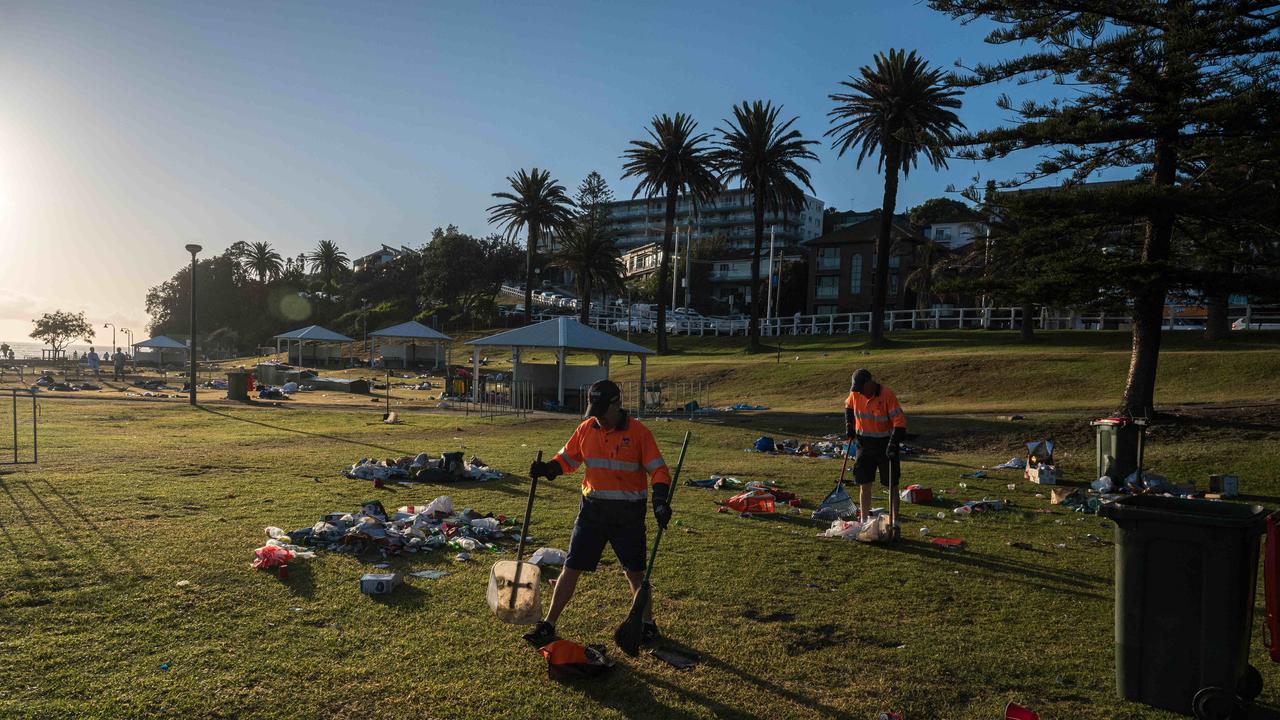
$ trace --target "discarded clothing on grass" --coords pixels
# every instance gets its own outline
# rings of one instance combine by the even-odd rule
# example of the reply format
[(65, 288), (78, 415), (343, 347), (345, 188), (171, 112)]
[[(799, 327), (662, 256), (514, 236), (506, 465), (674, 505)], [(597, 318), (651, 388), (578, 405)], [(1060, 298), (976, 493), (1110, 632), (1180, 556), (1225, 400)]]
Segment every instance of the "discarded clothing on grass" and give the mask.
[(565, 551), (556, 548), (540, 547), (532, 555), (529, 560), (530, 563), (542, 566), (563, 566), (567, 556)]
[(1027, 463), (1025, 459), (1018, 457), (1011, 457), (1009, 460), (1001, 464), (995, 466), (991, 469), (1026, 469)]
[(705, 480), (686, 480), (685, 485), (693, 487), (698, 487), (706, 489), (736, 489), (742, 487), (743, 483), (737, 479), (732, 477), (725, 477), (718, 475), (713, 475)]
[(449, 496), (441, 496), (424, 505), (404, 505), (389, 513), (378, 500), (368, 502), (355, 512), (331, 512), (324, 515), (314, 525), (287, 533), (279, 527), (267, 527), (268, 545), (277, 545), (297, 555), (301, 553), (310, 553), (309, 548), (356, 554), (376, 552), (384, 556), (440, 549), (445, 547), (472, 552), (484, 550), (501, 551), (498, 542), (519, 540), (520, 522), (503, 516), (483, 515), (468, 507), (457, 513)]
[(992, 500), (987, 497), (979, 501), (968, 501), (957, 507), (952, 511), (956, 514), (974, 514), (986, 512), (1000, 511), (1005, 509), (1010, 503), (1006, 500)]
[(602, 645), (585, 646), (568, 640), (556, 640), (540, 648), (539, 652), (548, 660), (548, 677), (552, 680), (559, 682), (596, 678), (608, 671), (614, 666), (613, 661), (607, 657), (606, 650)]

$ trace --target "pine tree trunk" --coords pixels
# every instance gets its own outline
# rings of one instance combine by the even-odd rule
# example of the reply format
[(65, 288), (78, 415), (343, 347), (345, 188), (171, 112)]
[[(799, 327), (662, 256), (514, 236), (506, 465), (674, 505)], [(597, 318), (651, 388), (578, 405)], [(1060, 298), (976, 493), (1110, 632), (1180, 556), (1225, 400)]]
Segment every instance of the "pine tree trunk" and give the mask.
[[(764, 349), (760, 339), (761, 333), (760, 323), (761, 315), (760, 299), (761, 295), (760, 286), (760, 264), (762, 252), (764, 227), (764, 219), (763, 200), (757, 191), (753, 198), (753, 218), (754, 240), (751, 271), (751, 284), (750, 289), (751, 297), (748, 352), (759, 352)], [(770, 268), (768, 281), (765, 286), (767, 291), (772, 281), (772, 268)]]
[[(1169, 257), (1174, 220), (1173, 212), (1162, 207), (1149, 216), (1141, 255), (1142, 273), (1147, 279), (1138, 286), (1134, 293), (1131, 360), (1120, 410), (1121, 415), (1133, 417), (1154, 417), (1154, 394), (1168, 281), (1160, 267)], [(1171, 187), (1174, 183), (1177, 157), (1173, 145), (1173, 132), (1156, 140), (1153, 183), (1159, 187)]]
[(1229, 294), (1224, 290), (1217, 289), (1206, 292), (1207, 307), (1206, 322), (1206, 339), (1215, 341), (1225, 339), (1230, 333), (1229, 304)]
[(580, 268), (578, 271), (577, 286), (579, 298), (579, 321), (584, 325), (589, 325), (590, 321), (590, 303), (591, 281), (589, 275)]
[(659, 268), (657, 308), (657, 350), (659, 354), (668, 352), (666, 328), (666, 314), (668, 298), (670, 294), (671, 264), (673, 249), (673, 234), (675, 222), (677, 195), (677, 187), (668, 187), (666, 202), (665, 222), (662, 249)]
[(880, 345), (884, 344), (884, 318), (887, 302), (888, 267), (891, 244), (891, 234), (893, 215), (896, 208), (896, 196), (898, 184), (899, 149), (896, 142), (890, 142), (887, 147), (885, 167), (885, 183), (877, 242), (876, 263), (874, 270), (874, 284), (872, 310), (870, 326), (870, 345)]
[(532, 324), (532, 315), (533, 269), (532, 265), (537, 236), (537, 227), (530, 225), (527, 235), (525, 288), (524, 313), (524, 325)]

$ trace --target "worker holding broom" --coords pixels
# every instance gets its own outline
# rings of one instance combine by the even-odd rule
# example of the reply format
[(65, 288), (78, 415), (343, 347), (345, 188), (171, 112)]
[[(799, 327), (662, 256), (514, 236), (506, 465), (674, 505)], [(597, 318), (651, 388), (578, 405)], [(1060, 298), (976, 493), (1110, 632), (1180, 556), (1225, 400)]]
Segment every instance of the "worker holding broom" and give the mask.
[(906, 433), (906, 419), (896, 396), (891, 389), (875, 381), (867, 369), (861, 368), (852, 373), (851, 390), (846, 401), (845, 415), (847, 436), (857, 447), (854, 468), (854, 479), (859, 488), (859, 520), (864, 523), (868, 520), (871, 502), (871, 485), (879, 471), (881, 483), (890, 488), (890, 516), (893, 522), (892, 537), (897, 540), (901, 533), (897, 523), (899, 500), (896, 481), (900, 478), (900, 448)]
[[(530, 477), (552, 479), (586, 464), (580, 509), (572, 532), (568, 554), (545, 618), (522, 637), (539, 647), (556, 638), (555, 623), (574, 593), (580, 574), (595, 571), (606, 543), (612, 546), (623, 568), (634, 597), (641, 587), (646, 567), (645, 501), (652, 478), (652, 510), (658, 525), (664, 529), (672, 516), (669, 500), (672, 478), (650, 430), (623, 411), (620, 388), (609, 380), (599, 380), (590, 387), (586, 417), (552, 461), (532, 463)], [(644, 609), (643, 639), (645, 643), (658, 639), (659, 633), (648, 606)]]

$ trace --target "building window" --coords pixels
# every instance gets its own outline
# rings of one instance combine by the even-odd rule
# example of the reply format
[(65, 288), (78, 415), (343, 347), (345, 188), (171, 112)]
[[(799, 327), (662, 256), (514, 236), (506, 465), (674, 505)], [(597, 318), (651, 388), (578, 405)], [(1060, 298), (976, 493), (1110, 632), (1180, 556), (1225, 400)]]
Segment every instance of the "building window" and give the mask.
[(818, 249), (818, 269), (823, 270), (838, 269), (840, 262), (839, 248), (833, 247)]
[(901, 256), (897, 255), (892, 255), (889, 259), (888, 266), (890, 268), (899, 268), (901, 263)]
[(898, 275), (890, 275), (889, 294), (891, 296), (897, 296), (898, 292), (899, 279)]
[(723, 274), (724, 273), (728, 273), (730, 269), (730, 265), (726, 263), (721, 263), (719, 266), (719, 272)]
[(836, 314), (836, 305), (819, 305), (815, 307), (815, 314), (824, 316)]
[(816, 298), (834, 298), (838, 296), (838, 276), (821, 276), (817, 278), (816, 293)]
[(940, 227), (935, 229), (932, 239), (938, 243), (944, 245), (949, 245), (952, 238), (951, 228), (944, 228)]
[(850, 293), (854, 295), (861, 294), (862, 288), (862, 284), (863, 262), (861, 253), (853, 254), (852, 263), (852, 268), (850, 282)]

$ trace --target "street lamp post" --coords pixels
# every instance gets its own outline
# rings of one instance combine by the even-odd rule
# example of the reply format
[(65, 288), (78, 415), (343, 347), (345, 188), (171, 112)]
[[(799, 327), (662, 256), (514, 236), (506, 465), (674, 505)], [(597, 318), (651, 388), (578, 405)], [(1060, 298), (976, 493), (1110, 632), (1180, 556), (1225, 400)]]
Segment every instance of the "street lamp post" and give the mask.
[(362, 298), (363, 308), (362, 319), (364, 338), (364, 343), (366, 347), (367, 360), (369, 369), (373, 367), (373, 363), (372, 350), (369, 344), (369, 339), (367, 327), (367, 320), (369, 308), (368, 301)]
[(196, 384), (197, 386), (196, 357), (197, 344), (196, 337), (197, 330), (196, 319), (196, 256), (203, 248), (197, 244), (189, 244), (184, 247), (191, 255), (190, 300), (190, 346), (189, 350), (190, 360), (189, 395), (190, 404), (195, 407), (197, 403)]
[[(131, 351), (126, 356), (132, 359), (133, 355), (133, 333), (130, 329), (126, 328), (120, 328), (122, 333), (126, 334)], [(131, 359), (131, 361), (131, 367), (133, 364)]]
[(116, 328), (113, 323), (104, 323), (104, 328), (111, 327), (113, 332), (112, 336), (111, 351), (112, 353), (116, 352)]

